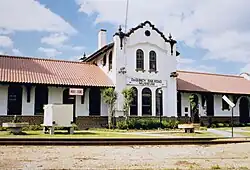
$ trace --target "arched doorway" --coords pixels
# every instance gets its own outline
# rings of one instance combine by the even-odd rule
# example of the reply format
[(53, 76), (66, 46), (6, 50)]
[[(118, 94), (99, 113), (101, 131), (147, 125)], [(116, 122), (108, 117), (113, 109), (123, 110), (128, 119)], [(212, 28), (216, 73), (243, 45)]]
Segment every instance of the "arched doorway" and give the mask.
[(138, 114), (138, 91), (136, 87), (132, 87), (132, 88), (134, 92), (133, 100), (130, 106), (130, 115), (137, 116)]
[(94, 88), (90, 88), (89, 95), (89, 115), (92, 116), (100, 116), (101, 110), (101, 95), (100, 88), (96, 87), (92, 87)]
[(159, 89), (156, 89), (156, 114), (157, 116), (162, 115), (163, 115), (163, 99), (162, 95), (163, 97), (162, 93), (162, 89), (161, 88), (157, 88)]
[(76, 104), (75, 100), (76, 102), (76, 97), (74, 96), (69, 95), (69, 89), (65, 89), (63, 92), (63, 104), (73, 104), (73, 121), (74, 123), (76, 119), (75, 112), (75, 102)]
[(240, 122), (241, 123), (248, 123), (249, 121), (249, 101), (246, 97), (242, 97), (240, 100), (239, 106)]
[(150, 89), (148, 88), (144, 88), (142, 91), (142, 115), (152, 115), (152, 94)]
[(21, 86), (19, 85), (10, 85), (8, 88), (8, 98), (7, 111), (7, 115), (21, 115), (22, 113), (22, 95), (23, 91)]
[(189, 96), (190, 105), (190, 109), (191, 121), (194, 123), (198, 123), (200, 122), (199, 113), (199, 104), (198, 106), (199, 102), (199, 99), (197, 95), (195, 94), (193, 94)]

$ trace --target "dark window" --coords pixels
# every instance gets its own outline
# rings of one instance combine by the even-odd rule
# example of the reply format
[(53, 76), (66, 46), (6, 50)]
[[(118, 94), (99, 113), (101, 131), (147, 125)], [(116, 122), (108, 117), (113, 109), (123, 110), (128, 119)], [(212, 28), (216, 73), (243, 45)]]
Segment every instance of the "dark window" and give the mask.
[(137, 115), (138, 113), (138, 92), (137, 88), (133, 87), (132, 88), (134, 92), (134, 95), (133, 100), (130, 106), (130, 115)]
[(44, 109), (43, 108), (45, 104), (48, 104), (48, 88), (45, 86), (36, 86), (35, 91), (35, 115), (39, 114), (43, 114), (44, 113)]
[(185, 112), (188, 112), (188, 107), (185, 107)]
[(75, 94), (74, 96), (69, 94), (69, 89), (65, 89), (63, 92), (63, 104), (72, 104), (73, 106), (73, 122), (77, 121), (76, 120), (75, 108), (76, 104), (76, 98)]
[(136, 68), (140, 70), (144, 70), (144, 52), (140, 49), (139, 48), (136, 52)]
[[(224, 99), (220, 99), (222, 100), (222, 110), (229, 110), (229, 105)], [(230, 97), (228, 95), (224, 95), (228, 98)]]
[(17, 85), (10, 85), (8, 88), (8, 98), (7, 115), (21, 115), (22, 113), (22, 94), (23, 90), (21, 86)]
[(156, 71), (156, 53), (154, 51), (150, 51), (149, 56), (150, 64), (149, 68), (150, 67), (149, 69), (152, 71)]
[(163, 98), (162, 95), (163, 97), (162, 92), (163, 92), (161, 88), (157, 88), (159, 89), (156, 89), (156, 115), (163, 115)]
[(113, 69), (112, 68), (112, 50), (109, 54), (109, 70)]
[(152, 111), (151, 107), (152, 101), (152, 97), (151, 90), (148, 88), (144, 88), (142, 91), (142, 115), (151, 115)]
[(91, 89), (90, 87), (89, 96), (89, 115), (92, 116), (100, 116), (101, 114), (101, 93), (100, 88), (96, 87), (92, 87)]
[(103, 57), (103, 63), (102, 63), (104, 67), (106, 64), (106, 60), (107, 58), (106, 53)]
[(177, 92), (177, 116), (180, 117), (182, 116), (182, 114), (181, 111), (182, 113), (181, 108), (182, 110), (181, 103), (181, 92)]

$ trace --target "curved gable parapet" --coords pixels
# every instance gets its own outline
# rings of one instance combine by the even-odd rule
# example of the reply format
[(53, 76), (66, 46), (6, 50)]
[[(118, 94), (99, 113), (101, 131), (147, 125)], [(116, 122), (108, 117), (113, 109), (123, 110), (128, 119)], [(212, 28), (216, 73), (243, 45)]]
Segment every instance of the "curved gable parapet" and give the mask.
[[(164, 40), (166, 42), (173, 44), (177, 43), (177, 41), (173, 39), (172, 38), (171, 33), (169, 37), (170, 38), (166, 38), (166, 37), (163, 32), (162, 32), (157, 28), (149, 21), (146, 21), (140, 24), (136, 27), (133, 28), (128, 31), (130, 32), (124, 33), (124, 36), (128, 37), (132, 34), (137, 30), (144, 27), (146, 24), (150, 24), (149, 25), (152, 29), (153, 30), (157, 32)], [(120, 35), (120, 32), (117, 32), (113, 35)]]

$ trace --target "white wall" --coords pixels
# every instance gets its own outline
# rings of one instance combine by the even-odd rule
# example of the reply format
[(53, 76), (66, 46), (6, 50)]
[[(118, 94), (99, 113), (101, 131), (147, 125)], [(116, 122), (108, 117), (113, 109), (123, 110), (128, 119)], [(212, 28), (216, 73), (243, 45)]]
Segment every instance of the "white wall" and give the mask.
[(22, 86), (23, 91), (22, 96), (22, 115), (29, 116), (30, 116), (34, 115), (35, 99), (35, 87), (32, 87), (30, 91), (30, 102), (27, 102), (27, 90), (25, 86)]
[[(214, 116), (217, 116), (221, 117), (225, 116), (226, 117), (231, 116), (232, 112), (231, 107), (230, 110), (222, 110), (222, 96), (224, 96), (220, 94), (216, 94), (215, 96), (214, 94)], [(189, 117), (190, 115), (190, 109), (189, 96), (193, 93), (181, 93), (181, 104), (182, 106), (181, 111), (181, 115), (184, 116), (185, 116), (186, 112), (185, 111), (185, 107), (188, 107), (188, 111), (187, 113)], [(201, 103), (201, 95), (199, 94), (195, 94), (198, 96), (199, 100), (199, 112), (200, 116), (207, 116), (203, 113), (206, 111), (202, 108)], [(239, 109), (240, 97), (237, 101), (236, 105), (234, 109), (234, 116), (240, 116), (239, 111)], [(231, 101), (233, 100), (231, 95), (228, 96)], [(248, 99), (250, 99), (249, 97)], [(250, 113), (249, 114), (250, 116)]]
[[(121, 93), (123, 89), (130, 86), (127, 83), (127, 78), (131, 78), (150, 79), (166, 81), (167, 83), (167, 87), (163, 87), (163, 112), (164, 116), (177, 116), (177, 105), (176, 82), (176, 78), (170, 78), (170, 73), (176, 71), (177, 64), (176, 55), (170, 55), (170, 47), (169, 43), (165, 42), (163, 38), (147, 24), (146, 26), (137, 30), (124, 40), (126, 43), (122, 50), (120, 47), (120, 39), (118, 36), (114, 36), (114, 47), (115, 61), (113, 69), (117, 73), (111, 77), (116, 87), (115, 87), (118, 94), (117, 110), (117, 114), (123, 114), (123, 97)], [(134, 85), (138, 90), (138, 105), (139, 115), (141, 115), (141, 92), (143, 88), (147, 87), (151, 89), (152, 95), (152, 103), (153, 111), (152, 115), (155, 115), (155, 92), (156, 86), (142, 86)], [(145, 72), (136, 71), (136, 52), (139, 48), (144, 51), (144, 66)], [(149, 73), (149, 53), (151, 50), (155, 51), (157, 56), (156, 61), (157, 62), (156, 67), (157, 73), (153, 72)], [(126, 75), (120, 74), (117, 72), (123, 67), (125, 67), (127, 72)], [(149, 37), (145, 36), (145, 31), (148, 30), (152, 33)], [(174, 54), (175, 54), (175, 46), (174, 48)]]
[[(30, 101), (31, 102), (27, 103), (27, 92), (26, 88), (22, 85), (23, 90), (22, 99), (22, 115), (28, 116), (32, 116), (34, 115), (35, 95), (35, 87), (32, 87), (30, 97)], [(76, 96), (76, 116), (89, 116), (89, 88), (87, 88), (85, 92), (84, 102), (85, 103), (81, 104), (81, 96)], [(48, 104), (62, 104), (63, 102), (63, 92), (65, 88), (59, 87), (53, 87), (49, 86), (48, 89)], [(7, 115), (7, 111), (8, 91), (8, 85), (0, 85), (0, 115)], [(101, 100), (101, 116), (107, 116), (108, 114), (108, 109), (107, 104), (104, 103), (102, 99)]]
[(8, 86), (6, 85), (0, 85), (0, 115), (7, 115), (7, 108), (8, 92)]

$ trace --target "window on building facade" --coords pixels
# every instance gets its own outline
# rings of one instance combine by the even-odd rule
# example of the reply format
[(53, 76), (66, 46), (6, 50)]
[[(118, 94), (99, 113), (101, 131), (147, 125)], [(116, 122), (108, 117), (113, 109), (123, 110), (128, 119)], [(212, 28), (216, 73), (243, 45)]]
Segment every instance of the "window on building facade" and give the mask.
[(109, 59), (108, 57), (109, 61), (109, 70), (113, 69), (112, 68), (112, 51), (110, 51), (109, 54)]
[(160, 88), (156, 89), (156, 115), (163, 115), (163, 96), (162, 98), (163, 94), (162, 96), (162, 90), (163, 89)]
[(149, 65), (150, 63), (149, 67), (150, 71), (156, 71), (156, 55), (155, 51), (150, 51), (149, 56)]
[[(229, 110), (229, 105), (226, 101), (222, 99), (222, 110)], [(224, 95), (228, 98), (230, 97), (228, 95)]]
[(130, 115), (132, 115), (137, 116), (138, 114), (138, 98), (137, 100), (138, 96), (138, 92), (137, 88), (133, 87), (132, 88), (134, 92), (134, 95), (133, 100), (130, 106)]
[(48, 104), (48, 88), (45, 86), (36, 86), (35, 89), (35, 115), (42, 114), (44, 113), (44, 109), (43, 108), (45, 104)]
[(148, 88), (144, 88), (142, 91), (142, 115), (151, 115), (152, 113), (152, 94), (150, 89)]
[(102, 63), (104, 67), (106, 64), (106, 58), (107, 60), (106, 53), (103, 57), (103, 60)]
[(136, 52), (136, 69), (139, 70), (144, 70), (144, 52), (140, 49), (139, 48)]

